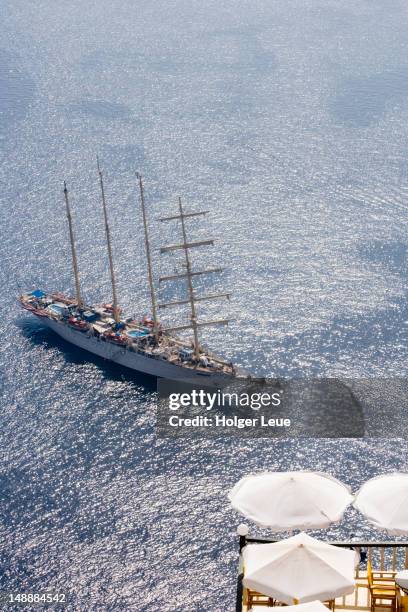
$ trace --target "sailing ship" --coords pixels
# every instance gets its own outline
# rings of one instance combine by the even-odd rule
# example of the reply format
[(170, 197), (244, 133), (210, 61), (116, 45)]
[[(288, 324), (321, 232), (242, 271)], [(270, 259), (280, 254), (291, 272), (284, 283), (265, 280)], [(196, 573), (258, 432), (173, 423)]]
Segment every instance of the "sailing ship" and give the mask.
[[(167, 303), (157, 303), (142, 175), (137, 174), (143, 223), (148, 285), (150, 290), (151, 315), (138, 318), (123, 317), (118, 302), (111, 238), (103, 176), (98, 159), (97, 162), (112, 292), (112, 303), (92, 305), (84, 303), (82, 295), (76, 245), (68, 191), (65, 181), (63, 189), (69, 233), (73, 273), (75, 284), (75, 297), (67, 296), (59, 292), (47, 292), (38, 288), (19, 297), (20, 305), (65, 340), (83, 349), (122, 366), (159, 378), (206, 386), (221, 387), (238, 378), (250, 378), (249, 374), (204, 347), (200, 342), (199, 331), (203, 326), (228, 325), (228, 319), (199, 321), (197, 315), (197, 302), (230, 297), (228, 293), (203, 295), (197, 295), (194, 286), (194, 277), (221, 272), (221, 268), (193, 270), (190, 255), (190, 249), (214, 245), (214, 240), (190, 241), (187, 237), (186, 220), (206, 215), (208, 211), (194, 212), (185, 212), (179, 197), (177, 214), (162, 218), (159, 222), (179, 222), (181, 229), (182, 241), (178, 244), (164, 246), (160, 249), (161, 253), (180, 251), (184, 253), (184, 266), (182, 271), (172, 275), (159, 277), (159, 284), (182, 280), (186, 282), (187, 298)], [(188, 324), (165, 328), (158, 316), (158, 310), (181, 305), (189, 305), (190, 315)], [(192, 341), (180, 338), (176, 332), (192, 330)]]

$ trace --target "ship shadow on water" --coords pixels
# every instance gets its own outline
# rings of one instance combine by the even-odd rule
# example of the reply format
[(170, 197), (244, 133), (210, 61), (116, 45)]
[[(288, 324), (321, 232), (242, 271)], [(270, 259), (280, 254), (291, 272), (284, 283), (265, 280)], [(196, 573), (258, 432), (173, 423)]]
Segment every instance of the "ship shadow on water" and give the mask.
[(127, 382), (143, 388), (145, 392), (156, 392), (157, 388), (157, 378), (148, 374), (143, 374), (102, 358), (69, 343), (48, 328), (35, 320), (24, 318), (18, 318), (15, 325), (21, 330), (24, 336), (34, 345), (46, 348), (57, 348), (63, 356), (66, 362), (72, 364), (82, 365), (90, 363), (96, 366), (106, 379), (117, 382)]

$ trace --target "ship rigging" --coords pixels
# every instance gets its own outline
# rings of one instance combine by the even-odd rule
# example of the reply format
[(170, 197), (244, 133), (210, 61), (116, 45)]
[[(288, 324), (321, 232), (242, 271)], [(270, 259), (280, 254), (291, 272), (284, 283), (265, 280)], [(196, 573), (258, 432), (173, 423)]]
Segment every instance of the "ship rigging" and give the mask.
[[(64, 181), (64, 195), (69, 234), (72, 266), (75, 286), (75, 299), (58, 292), (47, 292), (37, 289), (19, 297), (22, 307), (41, 318), (44, 323), (65, 339), (81, 348), (127, 367), (156, 377), (214, 386), (224, 386), (232, 379), (250, 377), (247, 373), (238, 369), (234, 365), (203, 347), (200, 342), (200, 329), (205, 326), (228, 325), (228, 318), (204, 321), (199, 320), (197, 303), (231, 297), (229, 293), (197, 294), (193, 281), (198, 276), (222, 272), (222, 268), (213, 268), (194, 270), (191, 262), (190, 251), (195, 248), (212, 246), (215, 241), (210, 239), (193, 241), (187, 238), (187, 223), (190, 219), (205, 216), (209, 211), (186, 212), (179, 197), (177, 213), (160, 219), (160, 223), (178, 221), (181, 231), (181, 242), (161, 247), (160, 254), (182, 251), (184, 259), (183, 272), (159, 277), (159, 284), (185, 280), (186, 297), (178, 300), (157, 303), (143, 179), (140, 174), (136, 174), (139, 190), (140, 207), (142, 215), (148, 286), (150, 291), (151, 317), (124, 318), (119, 307), (112, 244), (103, 174), (97, 158), (97, 164), (113, 303), (98, 305), (87, 305), (83, 299), (71, 208), (67, 186)], [(158, 316), (158, 311), (183, 305), (189, 305), (189, 323), (164, 327)], [(192, 329), (192, 343), (178, 337), (175, 333)]]

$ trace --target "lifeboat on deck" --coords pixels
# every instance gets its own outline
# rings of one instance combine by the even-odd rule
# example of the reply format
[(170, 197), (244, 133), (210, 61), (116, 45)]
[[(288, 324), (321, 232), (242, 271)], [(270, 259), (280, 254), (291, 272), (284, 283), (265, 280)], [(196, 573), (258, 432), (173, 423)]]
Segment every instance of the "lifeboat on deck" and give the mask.
[(121, 345), (125, 345), (127, 341), (127, 338), (114, 332), (107, 332), (105, 335), (106, 339), (117, 344)]
[(33, 314), (37, 315), (35, 316), (45, 317), (49, 317), (49, 313), (47, 310), (43, 309), (34, 308), (33, 310)]
[(68, 319), (68, 324), (75, 329), (79, 330), (80, 331), (85, 331), (89, 328), (88, 324), (84, 321), (75, 317), (71, 316)]

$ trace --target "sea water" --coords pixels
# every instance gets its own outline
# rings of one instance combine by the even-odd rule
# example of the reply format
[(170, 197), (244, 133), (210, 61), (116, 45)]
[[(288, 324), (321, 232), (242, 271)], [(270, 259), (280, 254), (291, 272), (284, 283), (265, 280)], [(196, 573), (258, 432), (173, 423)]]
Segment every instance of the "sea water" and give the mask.
[[(197, 277), (197, 291), (233, 290), (232, 302), (200, 309), (200, 317), (231, 316), (230, 328), (203, 328), (203, 340), (214, 350), (263, 377), (335, 376), (358, 379), (405, 376), (407, 343), (408, 70), (406, 5), (402, 0), (259, 0), (255, 2), (177, 0), (142, 3), (112, 0), (33, 3), (7, 0), (2, 3), (0, 64), (1, 228), (1, 377), (0, 510), (1, 591), (21, 592), (65, 592), (74, 610), (229, 611), (234, 607), (238, 549), (235, 528), (242, 519), (228, 507), (227, 492), (243, 474), (261, 470), (316, 469), (329, 472), (357, 489), (365, 479), (382, 472), (408, 468), (406, 444), (403, 440), (248, 440), (239, 438), (158, 440), (155, 435), (155, 387), (152, 381), (126, 373), (69, 346), (20, 309), (15, 299), (20, 292), (37, 288), (74, 292), (62, 184), (66, 179), (71, 200), (83, 292), (88, 302), (111, 301), (96, 161), (98, 153), (103, 169), (121, 306), (128, 315), (149, 315), (149, 299), (135, 171), (144, 175), (155, 275), (183, 270), (179, 256), (159, 259), (158, 247), (180, 241), (177, 225), (163, 227), (157, 217), (174, 214), (179, 194), (187, 210), (209, 210), (208, 218), (189, 221), (188, 234), (197, 239), (216, 238), (216, 248), (195, 255), (194, 266), (224, 266), (222, 277)], [(395, 425), (396, 439), (407, 417), (393, 383), (385, 393), (380, 384), (373, 401)], [(324, 534), (333, 538), (384, 538), (350, 509), (344, 521)], [(169, 286), (160, 293), (165, 302), (183, 295), (183, 286)], [(182, 309), (168, 318), (169, 323), (186, 319)], [(365, 402), (363, 382), (356, 391)]]

